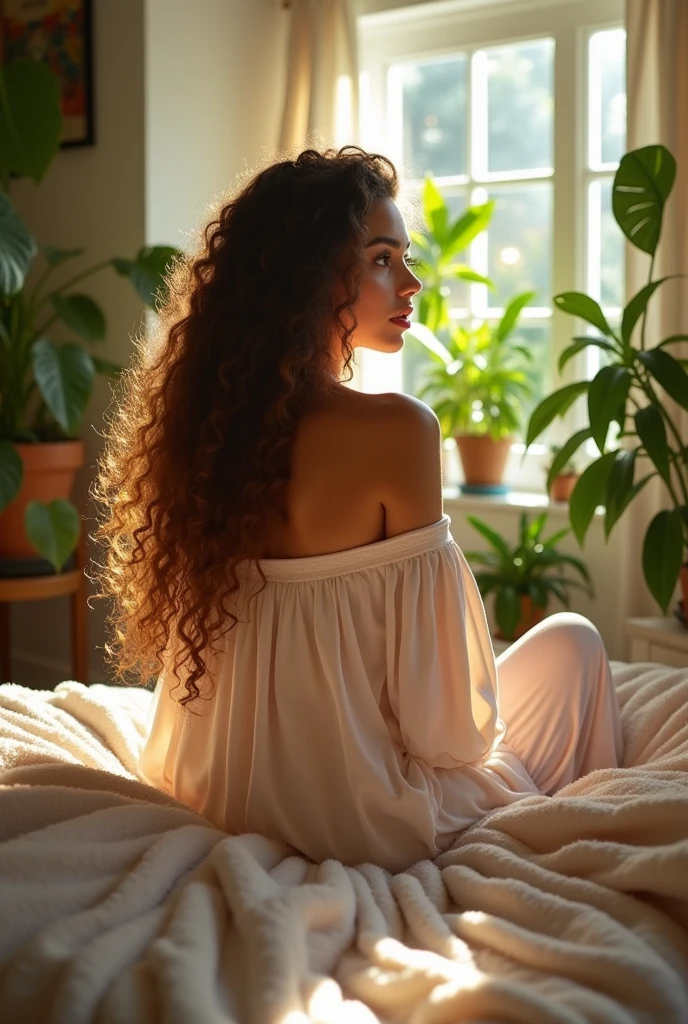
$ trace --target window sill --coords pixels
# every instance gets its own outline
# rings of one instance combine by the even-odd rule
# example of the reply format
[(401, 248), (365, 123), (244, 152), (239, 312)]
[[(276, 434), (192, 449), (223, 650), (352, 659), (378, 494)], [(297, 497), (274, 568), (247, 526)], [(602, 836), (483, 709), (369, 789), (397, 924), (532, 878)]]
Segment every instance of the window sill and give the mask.
[(568, 521), (568, 502), (551, 502), (545, 493), (519, 491), (513, 490), (506, 494), (489, 496), (473, 495), (464, 495), (456, 487), (443, 488), (443, 501), (448, 510), (455, 508), (461, 512), (470, 511), (480, 512), (489, 509), (512, 509), (516, 511), (534, 511), (547, 510), (551, 516), (563, 519)]

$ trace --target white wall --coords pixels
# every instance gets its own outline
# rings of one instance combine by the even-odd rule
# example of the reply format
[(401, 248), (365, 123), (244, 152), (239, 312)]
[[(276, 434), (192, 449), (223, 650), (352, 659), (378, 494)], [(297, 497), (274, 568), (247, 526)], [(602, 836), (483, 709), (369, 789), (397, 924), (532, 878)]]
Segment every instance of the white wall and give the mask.
[(205, 220), (203, 208), (233, 184), (234, 178), (246, 165), (250, 168), (264, 153), (270, 154), (277, 141), (282, 110), (289, 13), (275, 0), (198, 0), (147, 0), (145, 9), (146, 233), (150, 241), (162, 239), (184, 248), (187, 233)]

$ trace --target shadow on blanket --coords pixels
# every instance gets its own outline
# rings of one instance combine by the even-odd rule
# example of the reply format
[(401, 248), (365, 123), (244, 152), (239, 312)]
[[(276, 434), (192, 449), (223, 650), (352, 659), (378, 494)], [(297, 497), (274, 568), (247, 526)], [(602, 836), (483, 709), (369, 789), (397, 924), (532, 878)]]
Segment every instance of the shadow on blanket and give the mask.
[(626, 744), (624, 768), (591, 773), (552, 797), (534, 796), (495, 811), (462, 834), (452, 850), (394, 877), (373, 864), (350, 868), (332, 860), (314, 866), (287, 846), (254, 835), (229, 837), (187, 807), (138, 781), (134, 768), (145, 731), (150, 691), (64, 682), (54, 691), (35, 691), (8, 683), (0, 691), (0, 1020), (57, 1024), (244, 1021), (267, 1022), (515, 1022), (688, 1023), (688, 671), (613, 663)]

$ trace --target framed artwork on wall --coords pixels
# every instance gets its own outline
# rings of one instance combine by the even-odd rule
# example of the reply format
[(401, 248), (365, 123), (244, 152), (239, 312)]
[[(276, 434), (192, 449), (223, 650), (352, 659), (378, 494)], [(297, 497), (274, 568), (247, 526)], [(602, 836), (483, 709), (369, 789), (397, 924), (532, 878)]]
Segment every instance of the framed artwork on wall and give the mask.
[(16, 57), (24, 57), (45, 62), (60, 81), (63, 121), (61, 147), (92, 146), (95, 142), (93, 107), (92, 0), (0, 0), (0, 31), (4, 61), (8, 62)]

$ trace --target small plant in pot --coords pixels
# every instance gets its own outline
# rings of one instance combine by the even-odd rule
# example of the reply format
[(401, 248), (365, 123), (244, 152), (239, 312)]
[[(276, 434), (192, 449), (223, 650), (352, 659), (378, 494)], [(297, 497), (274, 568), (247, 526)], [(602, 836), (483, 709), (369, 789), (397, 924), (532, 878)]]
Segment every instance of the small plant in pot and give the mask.
[(460, 324), (444, 332), (445, 344), (423, 324), (413, 324), (407, 334), (425, 347), (435, 365), (429, 367), (423, 384), (417, 392), (418, 399), (429, 395), (431, 406), (439, 419), (444, 437), (454, 437), (459, 451), (465, 478), (462, 490), (466, 492), (501, 493), (509, 489), (501, 481), (515, 433), (521, 423), (521, 407), (534, 394), (531, 368), (532, 356), (529, 350), (512, 337), (520, 312), (533, 297), (533, 291), (516, 296), (508, 305), (500, 321), (495, 324), (485, 322), (471, 329)]
[[(4, 575), (25, 575), (24, 566), (40, 557), (57, 573), (61, 573), (76, 547), (81, 527), (78, 511), (69, 500), (77, 469), (84, 463), (85, 446), (76, 433), (84, 417), (97, 374), (116, 378), (123, 368), (91, 351), (106, 339), (106, 318), (100, 306), (77, 287), (84, 279), (108, 267), (129, 280), (145, 305), (153, 309), (170, 263), (182, 253), (169, 246), (144, 247), (132, 258), (112, 258), (77, 272), (70, 279), (53, 284), (53, 273), (83, 254), (82, 249), (64, 250), (39, 245), (14, 209), (9, 195), (12, 177), (26, 177), (40, 184), (60, 147), (62, 115), (58, 81), (44, 63), (18, 58), (0, 68), (0, 551)], [(53, 324), (66, 328), (78, 339), (59, 343), (50, 337)], [(39, 251), (43, 267), (31, 288), (27, 279)]]
[(555, 465), (555, 461), (561, 449), (560, 445), (550, 445), (550, 459), (549, 464), (546, 468), (547, 476), (547, 491), (552, 501), (565, 502), (569, 500), (580, 475), (575, 458), (568, 459), (563, 465)]
[[(666, 491), (666, 507), (658, 512), (648, 525), (642, 545), (643, 578), (665, 615), (680, 577), (683, 588), (684, 618), (688, 601), (688, 474), (687, 447), (674, 417), (673, 402), (688, 412), (687, 360), (670, 355), (668, 347), (688, 340), (688, 333), (674, 334), (650, 346), (646, 331), (647, 309), (653, 295), (670, 277), (653, 279), (654, 260), (660, 238), (664, 209), (676, 179), (676, 164), (671, 153), (659, 144), (628, 152), (621, 160), (612, 186), (612, 209), (615, 220), (630, 243), (650, 256), (648, 282), (626, 303), (619, 327), (611, 327), (597, 301), (581, 292), (566, 292), (553, 297), (557, 308), (592, 325), (596, 332), (576, 337), (559, 359), (559, 369), (590, 345), (602, 349), (605, 363), (592, 380), (582, 380), (565, 386), (546, 397), (533, 411), (527, 428), (526, 447), (533, 443), (557, 416), (563, 416), (579, 395), (587, 396), (588, 425), (572, 434), (556, 456), (550, 474), (557, 472), (590, 437), (600, 453), (581, 474), (569, 501), (569, 519), (581, 547), (597, 506), (603, 506), (606, 538), (631, 502), (652, 478), (660, 479)], [(609, 442), (610, 428), (616, 428), (620, 446)]]
[(510, 302), (499, 324), (464, 325), (451, 320), (448, 303), (452, 281), (461, 280), (493, 287), (490, 280), (459, 260), (460, 253), (490, 224), (495, 202), (468, 208), (462, 215), (452, 220), (447, 204), (430, 176), (425, 182), (422, 200), (425, 231), (411, 233), (417, 265), (416, 272), (423, 284), (411, 328), (405, 334), (410, 356), (414, 356), (414, 345), (424, 364), (420, 372), (423, 382), (413, 391), (418, 398), (428, 397), (442, 426), (443, 437), (456, 439), (465, 479), (462, 490), (496, 494), (508, 490), (501, 482), (515, 431), (520, 427), (522, 402), (532, 396), (532, 383), (529, 377), (530, 351), (511, 337), (519, 315), (535, 293), (522, 293)]
[[(467, 520), (491, 546), (489, 551), (466, 551), (465, 555), (471, 566), (483, 600), (492, 594), (495, 600), (496, 637), (511, 641), (519, 638), (544, 617), (552, 597), (560, 601), (567, 609), (570, 605), (569, 589), (574, 588), (580, 589), (593, 598), (594, 592), (587, 568), (581, 560), (559, 551), (556, 544), (571, 531), (568, 527), (558, 531), (546, 539), (542, 536), (548, 517), (547, 512), (541, 513), (530, 523), (525, 512), (520, 517), (519, 541), (513, 546), (487, 523), (475, 516), (466, 516)], [(573, 569), (582, 580), (573, 579), (565, 575), (567, 568)]]

